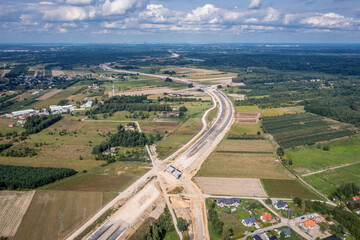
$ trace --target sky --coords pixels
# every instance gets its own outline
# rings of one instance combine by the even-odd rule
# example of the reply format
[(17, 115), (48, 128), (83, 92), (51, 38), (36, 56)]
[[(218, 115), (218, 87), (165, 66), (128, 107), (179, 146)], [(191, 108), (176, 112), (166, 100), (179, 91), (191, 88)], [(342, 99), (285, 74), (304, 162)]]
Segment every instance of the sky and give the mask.
[(27, 0), (0, 0), (0, 43), (128, 43), (132, 44), (153, 43), (288, 43), (360, 43), (360, 0), (190, 0), (45, 0), (41, 1)]

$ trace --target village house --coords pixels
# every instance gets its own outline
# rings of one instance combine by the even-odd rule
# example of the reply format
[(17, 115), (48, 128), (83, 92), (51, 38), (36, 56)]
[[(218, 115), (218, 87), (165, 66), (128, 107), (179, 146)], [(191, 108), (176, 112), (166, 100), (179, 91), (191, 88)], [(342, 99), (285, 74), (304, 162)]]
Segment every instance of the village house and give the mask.
[(282, 209), (283, 210), (287, 209), (288, 207), (287, 203), (281, 200), (277, 201), (273, 201), (273, 206), (278, 210)]
[(179, 113), (177, 112), (167, 112), (165, 113), (165, 117), (168, 117), (166, 118), (171, 117), (179, 117)]
[(315, 222), (312, 220), (308, 220), (303, 222), (302, 223), (301, 221), (300, 226), (306, 230), (309, 230), (314, 228), (315, 226)]
[(124, 127), (125, 132), (126, 131), (130, 131), (128, 130), (133, 131), (137, 130), (136, 129), (135, 127), (131, 125), (128, 125)]
[(254, 226), (258, 221), (259, 223), (259, 219), (256, 217), (244, 217), (242, 221), (243, 225), (247, 226), (248, 227)]
[(279, 238), (282, 232), (283, 234), (284, 232), (284, 234), (286, 238), (291, 237), (291, 230), (289, 228), (285, 228), (285, 229), (279, 231)]
[(271, 221), (272, 217), (270, 213), (263, 213), (261, 217), (259, 218), (264, 222), (266, 222)]
[(217, 201), (217, 205), (221, 207), (225, 207), (224, 206), (228, 207), (233, 206), (237, 207), (237, 206), (241, 205), (241, 200), (238, 198), (218, 198)]
[(360, 199), (360, 197), (358, 196), (354, 196), (353, 199), (355, 201), (359, 201)]

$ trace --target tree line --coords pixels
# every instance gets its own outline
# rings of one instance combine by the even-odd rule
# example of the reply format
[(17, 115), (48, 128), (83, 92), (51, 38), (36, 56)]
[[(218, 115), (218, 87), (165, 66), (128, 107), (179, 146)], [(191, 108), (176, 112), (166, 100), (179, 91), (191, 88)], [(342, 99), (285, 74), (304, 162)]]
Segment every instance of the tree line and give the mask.
[(33, 189), (38, 187), (61, 179), (67, 177), (71, 176), (77, 173), (75, 170), (66, 168), (35, 167), (17, 166), (4, 165), (0, 165), (0, 190), (4, 190), (9, 189), (9, 190), (22, 189)]

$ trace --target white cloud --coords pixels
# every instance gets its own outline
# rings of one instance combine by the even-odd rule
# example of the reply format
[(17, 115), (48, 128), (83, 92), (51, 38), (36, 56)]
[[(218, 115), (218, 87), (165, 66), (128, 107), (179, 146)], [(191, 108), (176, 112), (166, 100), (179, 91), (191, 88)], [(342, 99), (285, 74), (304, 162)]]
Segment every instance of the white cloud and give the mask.
[(217, 16), (218, 12), (219, 14), (220, 9), (215, 7), (213, 4), (207, 4), (202, 7), (199, 7), (191, 11), (193, 12), (186, 15), (185, 21), (192, 22), (201, 22), (218, 21)]
[(158, 4), (149, 4), (144, 11), (140, 13), (139, 17), (143, 20), (151, 21), (155, 23), (175, 22), (181, 17), (182, 13), (170, 10), (171, 9), (165, 8), (162, 4), (156, 5)]
[(66, 33), (69, 31), (65, 28), (58, 27), (58, 31), (61, 33)]
[(261, 0), (250, 0), (250, 4), (248, 6), (249, 9), (256, 9), (261, 7)]
[(264, 19), (265, 22), (272, 22), (276, 21), (280, 18), (281, 14), (280, 11), (277, 10), (273, 8), (269, 7), (268, 9), (267, 7), (267, 14)]
[(300, 23), (314, 27), (329, 28), (348, 28), (357, 22), (352, 18), (345, 18), (345, 17), (341, 15), (336, 13), (330, 12), (331, 13), (320, 14), (320, 13), (315, 16), (304, 19), (301, 20)]
[(65, 0), (66, 5), (67, 4), (76, 5), (91, 5), (93, 2), (93, 0)]
[(68, 6), (60, 6), (60, 7), (53, 9), (51, 9), (43, 10), (44, 18), (45, 20), (54, 21), (80, 21), (94, 18), (96, 13), (94, 7), (88, 7)]
[(31, 25), (35, 26), (40, 24), (36, 21), (35, 20), (33, 15), (26, 14), (22, 14), (20, 17), (21, 21), (21, 24), (24, 25), (31, 26)]
[(128, 11), (132, 11), (142, 9), (147, 5), (148, 0), (116, 0), (110, 1), (112, 0), (106, 0), (102, 6), (102, 11), (103, 15), (122, 15), (128, 12)]

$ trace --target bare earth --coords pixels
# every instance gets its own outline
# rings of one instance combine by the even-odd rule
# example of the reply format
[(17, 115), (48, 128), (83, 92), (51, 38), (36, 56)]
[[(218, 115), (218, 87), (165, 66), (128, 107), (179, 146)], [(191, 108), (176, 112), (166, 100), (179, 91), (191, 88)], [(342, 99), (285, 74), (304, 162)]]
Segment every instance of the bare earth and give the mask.
[(175, 91), (169, 88), (165, 87), (163, 88), (155, 88), (142, 90), (136, 91), (129, 91), (125, 92), (115, 93), (115, 95), (127, 95), (125, 96), (134, 95), (144, 95), (159, 94), (163, 94), (164, 92), (169, 93), (171, 93)]
[(62, 91), (62, 89), (55, 89), (51, 91), (36, 99), (37, 100), (46, 100)]
[(55, 76), (59, 76), (64, 74), (64, 72), (60, 70), (52, 70), (52, 75)]
[(243, 94), (228, 94), (229, 96), (237, 100), (244, 100), (245, 99), (245, 95)]
[(228, 195), (246, 197), (265, 197), (267, 196), (261, 184), (260, 179), (252, 178), (223, 178), (201, 177), (195, 177), (196, 181), (204, 193), (208, 194), (219, 195)]
[(240, 112), (236, 113), (236, 123), (258, 123), (259, 121), (260, 113), (255, 113), (243, 112)]
[(14, 236), (22, 220), (24, 215), (27, 210), (34, 195), (35, 191), (19, 192), (21, 191), (1, 191), (0, 194), (0, 236), (10, 237)]

